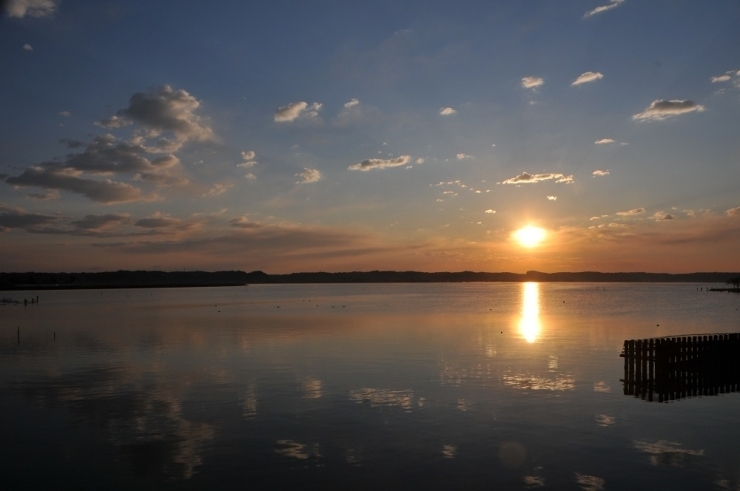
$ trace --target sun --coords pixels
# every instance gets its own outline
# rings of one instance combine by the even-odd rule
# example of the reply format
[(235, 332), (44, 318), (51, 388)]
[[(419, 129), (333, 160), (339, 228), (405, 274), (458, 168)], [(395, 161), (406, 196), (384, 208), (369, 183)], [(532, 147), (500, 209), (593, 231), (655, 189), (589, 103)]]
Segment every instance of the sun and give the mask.
[(532, 248), (538, 245), (546, 236), (546, 231), (541, 228), (533, 226), (527, 226), (515, 231), (512, 235), (523, 247)]

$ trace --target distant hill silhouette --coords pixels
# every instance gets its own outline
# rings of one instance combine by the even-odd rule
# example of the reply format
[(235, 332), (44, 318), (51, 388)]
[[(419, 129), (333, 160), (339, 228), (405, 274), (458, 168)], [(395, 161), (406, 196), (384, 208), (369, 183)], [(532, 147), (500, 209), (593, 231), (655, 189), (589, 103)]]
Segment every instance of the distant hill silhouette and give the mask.
[(90, 273), (0, 273), (0, 289), (65, 289), (122, 288), (187, 287), (220, 286), (232, 286), (252, 284), (325, 283), (401, 283), (444, 282), (612, 282), (726, 283), (731, 277), (737, 277), (739, 273), (719, 272), (704, 272), (679, 274), (636, 272), (605, 273), (597, 272), (568, 272), (548, 273), (529, 271), (524, 274), (505, 272), (494, 273), (465, 271), (457, 272), (381, 271), (331, 273), (325, 272), (304, 272), (285, 274), (268, 274), (261, 271), (246, 272), (240, 271), (221, 271), (215, 272), (193, 271), (174, 272), (152, 271), (115, 271)]

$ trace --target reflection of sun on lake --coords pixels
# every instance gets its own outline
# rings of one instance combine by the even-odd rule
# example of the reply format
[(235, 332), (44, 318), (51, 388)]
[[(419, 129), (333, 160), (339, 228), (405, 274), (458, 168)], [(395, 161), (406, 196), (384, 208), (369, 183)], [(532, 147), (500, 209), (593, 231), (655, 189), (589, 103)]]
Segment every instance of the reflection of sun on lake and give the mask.
[(539, 317), (539, 284), (535, 282), (528, 282), (522, 284), (522, 316), (519, 323), (519, 331), (527, 342), (532, 343), (536, 341), (540, 334), (541, 328)]

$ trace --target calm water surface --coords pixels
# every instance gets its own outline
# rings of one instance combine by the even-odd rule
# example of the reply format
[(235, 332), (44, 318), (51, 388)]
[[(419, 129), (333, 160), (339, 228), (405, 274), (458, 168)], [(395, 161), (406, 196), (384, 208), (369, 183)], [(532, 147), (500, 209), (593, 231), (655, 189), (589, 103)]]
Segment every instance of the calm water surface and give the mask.
[(624, 340), (677, 334), (740, 332), (740, 295), (701, 292), (692, 284), (527, 284), (291, 285), (196, 289), (14, 292), (3, 294), (21, 300), (39, 294), (39, 305), (0, 306), (0, 489), (299, 488), (388, 489), (740, 489), (740, 394), (686, 399), (661, 405), (623, 395), (623, 360), (618, 356)]

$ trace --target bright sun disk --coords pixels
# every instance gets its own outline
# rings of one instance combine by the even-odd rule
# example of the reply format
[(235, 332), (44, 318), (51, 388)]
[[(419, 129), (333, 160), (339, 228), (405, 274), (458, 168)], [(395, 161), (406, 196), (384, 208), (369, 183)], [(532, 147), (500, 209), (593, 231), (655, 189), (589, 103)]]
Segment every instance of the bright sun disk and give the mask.
[(531, 248), (536, 246), (545, 238), (546, 234), (545, 230), (541, 228), (533, 226), (526, 226), (514, 232), (513, 236), (523, 247)]

